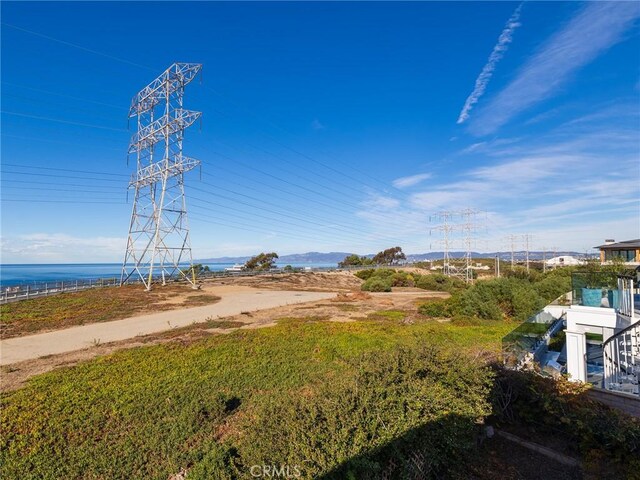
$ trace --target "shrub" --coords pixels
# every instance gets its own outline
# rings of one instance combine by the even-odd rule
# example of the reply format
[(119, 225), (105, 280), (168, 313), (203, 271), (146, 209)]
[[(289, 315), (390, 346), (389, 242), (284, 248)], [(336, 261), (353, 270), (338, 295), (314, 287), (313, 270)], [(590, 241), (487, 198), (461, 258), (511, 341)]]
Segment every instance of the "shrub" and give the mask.
[(516, 266), (511, 269), (506, 270), (503, 277), (510, 278), (515, 278), (523, 280), (534, 281), (538, 279), (541, 274), (537, 271), (531, 268), (528, 272), (525, 267), (520, 266)]
[[(566, 281), (549, 280), (537, 287), (538, 284), (526, 280), (513, 277), (482, 281), (455, 295), (455, 299), (458, 303), (454, 313), (467, 316), (472, 316), (483, 319), (499, 320), (506, 317), (523, 321), (540, 310), (548, 303), (565, 292)], [(543, 291), (544, 295), (540, 295), (539, 291)]]
[(363, 280), (367, 280), (373, 276), (375, 272), (375, 269), (367, 269), (365, 270), (360, 270), (354, 273), (354, 275)]
[(542, 279), (534, 284), (534, 288), (541, 297), (548, 302), (554, 300), (563, 294), (571, 290), (571, 277), (551, 274)]
[(418, 309), (419, 313), (431, 317), (452, 317), (451, 304), (445, 300), (434, 300), (436, 301), (431, 301), (421, 304)]
[(391, 276), (392, 286), (397, 287), (410, 287), (414, 286), (413, 277), (405, 272), (396, 272)]
[[(402, 347), (390, 352), (369, 354), (350, 362), (349, 374), (337, 376), (298, 395), (285, 392), (261, 397), (242, 423), (236, 468), (245, 472), (249, 465), (299, 465), (305, 478), (403, 478), (438, 478), (462, 468), (466, 455), (474, 448), (476, 431), (475, 422), (489, 413), (488, 397), (491, 381), (491, 372), (470, 360), (428, 345), (421, 345), (411, 348)], [(220, 464), (220, 454), (213, 459)], [(416, 466), (416, 457), (423, 463)]]
[(390, 292), (392, 287), (391, 281), (387, 279), (372, 277), (367, 280), (362, 284), (361, 289), (362, 291), (379, 292)]
[(373, 276), (381, 278), (389, 278), (393, 276), (393, 275), (397, 273), (396, 270), (388, 268), (379, 268), (375, 270), (374, 269), (374, 274)]
[(438, 273), (426, 275), (420, 275), (416, 280), (416, 287), (427, 290), (453, 292), (466, 287), (465, 283), (458, 279)]

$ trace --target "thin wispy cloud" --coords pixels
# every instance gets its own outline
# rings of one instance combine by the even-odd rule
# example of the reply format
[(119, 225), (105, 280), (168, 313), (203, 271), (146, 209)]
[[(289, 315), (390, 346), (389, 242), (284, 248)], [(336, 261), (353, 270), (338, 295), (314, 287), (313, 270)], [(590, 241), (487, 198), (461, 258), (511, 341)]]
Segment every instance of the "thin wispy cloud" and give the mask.
[(423, 174), (418, 174), (410, 176), (398, 178), (392, 182), (394, 187), (402, 189), (403, 188), (407, 188), (418, 184), (425, 180), (429, 179), (432, 175), (429, 173), (421, 173)]
[(312, 129), (315, 130), (321, 130), (325, 129), (325, 125), (322, 124), (318, 119), (314, 119), (311, 124)]
[(612, 46), (622, 40), (624, 34), (640, 16), (640, 5), (636, 2), (594, 2), (588, 4), (562, 29), (551, 37), (534, 56), (529, 59), (516, 77), (486, 108), (470, 125), (470, 132), (479, 136), (493, 133), (515, 116), (535, 104), (553, 95), (562, 85), (568, 81), (574, 72), (588, 64)]
[(508, 48), (508, 45), (511, 43), (514, 31), (521, 25), (519, 22), (520, 14), (523, 4), (520, 4), (506, 23), (505, 27), (499, 37), (498, 41), (490, 55), (487, 62), (476, 80), (474, 89), (466, 100), (463, 108), (458, 117), (457, 124), (462, 124), (469, 118), (470, 112), (479, 99), (484, 93), (489, 82), (498, 63), (503, 57)]

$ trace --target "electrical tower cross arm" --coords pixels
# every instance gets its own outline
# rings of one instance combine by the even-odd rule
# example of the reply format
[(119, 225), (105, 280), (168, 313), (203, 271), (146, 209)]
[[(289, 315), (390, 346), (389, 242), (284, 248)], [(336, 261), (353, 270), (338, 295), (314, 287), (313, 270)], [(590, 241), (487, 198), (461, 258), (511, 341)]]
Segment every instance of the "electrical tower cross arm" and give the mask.
[(129, 183), (129, 188), (140, 188), (161, 181), (164, 176), (169, 177), (177, 176), (193, 169), (199, 165), (200, 161), (177, 153), (169, 162), (162, 161), (153, 163), (142, 168), (134, 175)]
[(128, 153), (139, 152), (152, 146), (160, 141), (164, 140), (166, 136), (174, 134), (192, 125), (201, 116), (201, 112), (194, 111), (183, 109), (175, 109), (172, 116), (164, 116), (150, 124), (142, 128), (135, 134), (132, 137)]
[(174, 63), (171, 66), (133, 97), (129, 113), (129, 117), (133, 117), (151, 110), (162, 101), (167, 99), (167, 95), (170, 95), (191, 82), (201, 70), (202, 65), (194, 63)]

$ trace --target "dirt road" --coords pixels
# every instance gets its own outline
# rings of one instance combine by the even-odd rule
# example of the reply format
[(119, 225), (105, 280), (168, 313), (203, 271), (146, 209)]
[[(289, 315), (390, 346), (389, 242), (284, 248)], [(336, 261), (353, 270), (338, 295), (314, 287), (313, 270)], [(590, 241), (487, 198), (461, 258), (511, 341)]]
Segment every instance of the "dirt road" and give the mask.
[(70, 352), (102, 343), (118, 341), (164, 331), (205, 321), (210, 318), (234, 316), (243, 313), (287, 305), (328, 299), (335, 296), (335, 293), (294, 291), (260, 290), (243, 287), (237, 287), (227, 290), (222, 287), (223, 291), (219, 293), (221, 300), (216, 304), (185, 309), (168, 311), (123, 319), (109, 322), (90, 324), (56, 331), (4, 340), (0, 341), (0, 365), (7, 365), (44, 356)]

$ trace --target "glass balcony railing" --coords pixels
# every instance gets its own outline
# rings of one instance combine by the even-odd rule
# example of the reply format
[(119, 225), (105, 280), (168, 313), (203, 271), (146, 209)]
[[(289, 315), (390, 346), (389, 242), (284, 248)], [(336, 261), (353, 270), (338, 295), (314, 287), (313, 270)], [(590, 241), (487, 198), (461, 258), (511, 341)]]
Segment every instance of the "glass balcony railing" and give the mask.
[(614, 308), (618, 308), (620, 304), (620, 293), (618, 289), (618, 275), (615, 273), (596, 271), (587, 271), (585, 272), (576, 272), (572, 273), (572, 304), (594, 307)]

